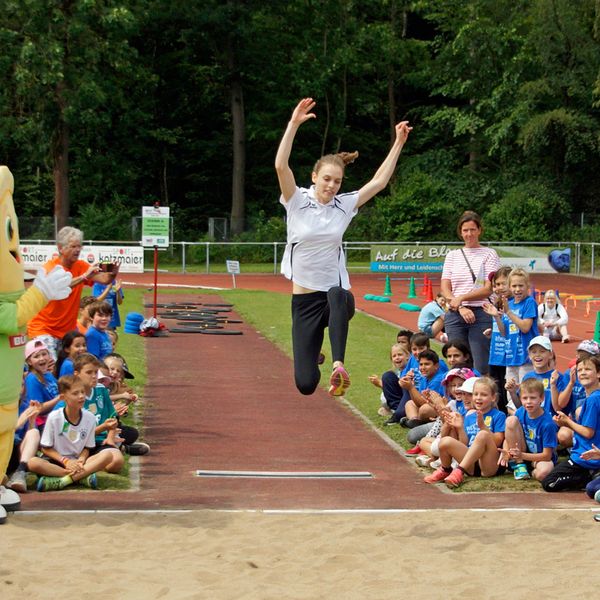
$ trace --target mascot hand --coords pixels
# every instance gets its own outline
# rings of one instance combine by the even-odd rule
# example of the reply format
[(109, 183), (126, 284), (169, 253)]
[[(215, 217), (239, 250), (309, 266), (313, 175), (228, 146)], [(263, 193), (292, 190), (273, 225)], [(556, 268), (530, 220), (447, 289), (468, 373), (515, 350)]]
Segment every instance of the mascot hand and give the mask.
[(39, 269), (36, 277), (33, 283), (43, 294), (49, 300), (62, 300), (68, 297), (71, 291), (70, 284), (72, 280), (72, 275), (60, 266), (57, 266), (47, 274), (42, 267)]

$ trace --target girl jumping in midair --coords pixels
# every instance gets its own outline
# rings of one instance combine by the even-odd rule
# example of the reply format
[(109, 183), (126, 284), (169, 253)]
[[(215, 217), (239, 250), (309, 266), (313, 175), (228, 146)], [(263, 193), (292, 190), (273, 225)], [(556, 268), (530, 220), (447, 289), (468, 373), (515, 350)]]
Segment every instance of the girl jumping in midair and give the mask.
[(322, 156), (313, 167), (312, 186), (308, 189), (298, 187), (288, 163), (295, 135), (301, 124), (317, 117), (312, 111), (316, 104), (312, 98), (305, 98), (295, 107), (278, 149), (275, 166), (282, 194), (280, 200), (287, 212), (287, 244), (282, 263), (282, 273), (293, 282), (292, 311), (292, 331), (295, 377), (296, 386), (303, 395), (313, 394), (321, 378), (318, 363), (325, 328), (328, 327), (332, 352), (333, 370), (330, 378), (329, 393), (335, 396), (342, 396), (350, 385), (350, 379), (344, 364), (349, 321), (354, 313), (354, 299), (349, 290), (350, 284), (342, 246), (343, 235), (359, 208), (388, 185), (402, 149), (412, 129), (405, 120), (395, 126), (396, 137), (389, 153), (371, 180), (357, 191), (340, 194), (345, 165), (353, 161), (359, 153), (344, 153)]

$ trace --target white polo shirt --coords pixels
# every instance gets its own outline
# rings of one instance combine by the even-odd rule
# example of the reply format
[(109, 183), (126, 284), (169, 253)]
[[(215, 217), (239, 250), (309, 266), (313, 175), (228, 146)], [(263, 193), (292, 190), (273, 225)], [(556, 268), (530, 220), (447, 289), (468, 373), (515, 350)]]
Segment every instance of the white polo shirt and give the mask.
[(287, 203), (281, 195), (280, 200), (287, 212), (287, 243), (282, 261), (281, 270), (285, 277), (305, 288), (317, 291), (326, 291), (336, 286), (341, 286), (345, 289), (351, 289), (342, 244), (344, 234), (353, 217), (357, 214), (358, 191), (336, 195), (328, 204), (321, 204), (314, 196), (314, 185), (309, 189), (298, 187)]

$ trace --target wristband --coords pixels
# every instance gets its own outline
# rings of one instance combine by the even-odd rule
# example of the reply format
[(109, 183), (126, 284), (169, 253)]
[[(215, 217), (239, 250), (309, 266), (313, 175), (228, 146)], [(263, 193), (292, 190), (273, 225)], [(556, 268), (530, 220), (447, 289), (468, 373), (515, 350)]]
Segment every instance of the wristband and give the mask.
[(66, 468), (66, 465), (70, 459), (67, 459), (69, 458), (63, 456), (62, 458), (61, 456), (61, 461), (64, 467), (65, 466)]

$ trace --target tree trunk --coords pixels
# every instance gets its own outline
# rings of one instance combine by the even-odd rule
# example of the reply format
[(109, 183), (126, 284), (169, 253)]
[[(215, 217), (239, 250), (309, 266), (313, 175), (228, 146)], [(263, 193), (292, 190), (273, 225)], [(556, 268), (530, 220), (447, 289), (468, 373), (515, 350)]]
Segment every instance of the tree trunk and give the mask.
[(232, 124), (233, 162), (232, 169), (232, 194), (231, 217), (231, 233), (236, 236), (244, 231), (245, 217), (245, 166), (246, 162), (245, 131), (245, 117), (242, 78), (238, 68), (237, 61), (236, 47), (233, 35), (230, 35), (228, 43), (228, 59), (230, 74), (230, 93)]
[(245, 136), (245, 120), (243, 94), (243, 89), (240, 79), (237, 77), (231, 81), (231, 102), (233, 137), (233, 154), (232, 187), (231, 230), (233, 235), (242, 233), (244, 229), (245, 213), (245, 167), (246, 159)]
[(54, 211), (57, 230), (67, 225), (69, 217), (70, 211), (69, 178), (69, 146), (70, 142), (68, 125), (64, 119), (65, 100), (64, 99), (64, 84), (60, 83), (57, 87), (57, 103), (59, 110), (58, 123), (52, 150), (54, 190)]

